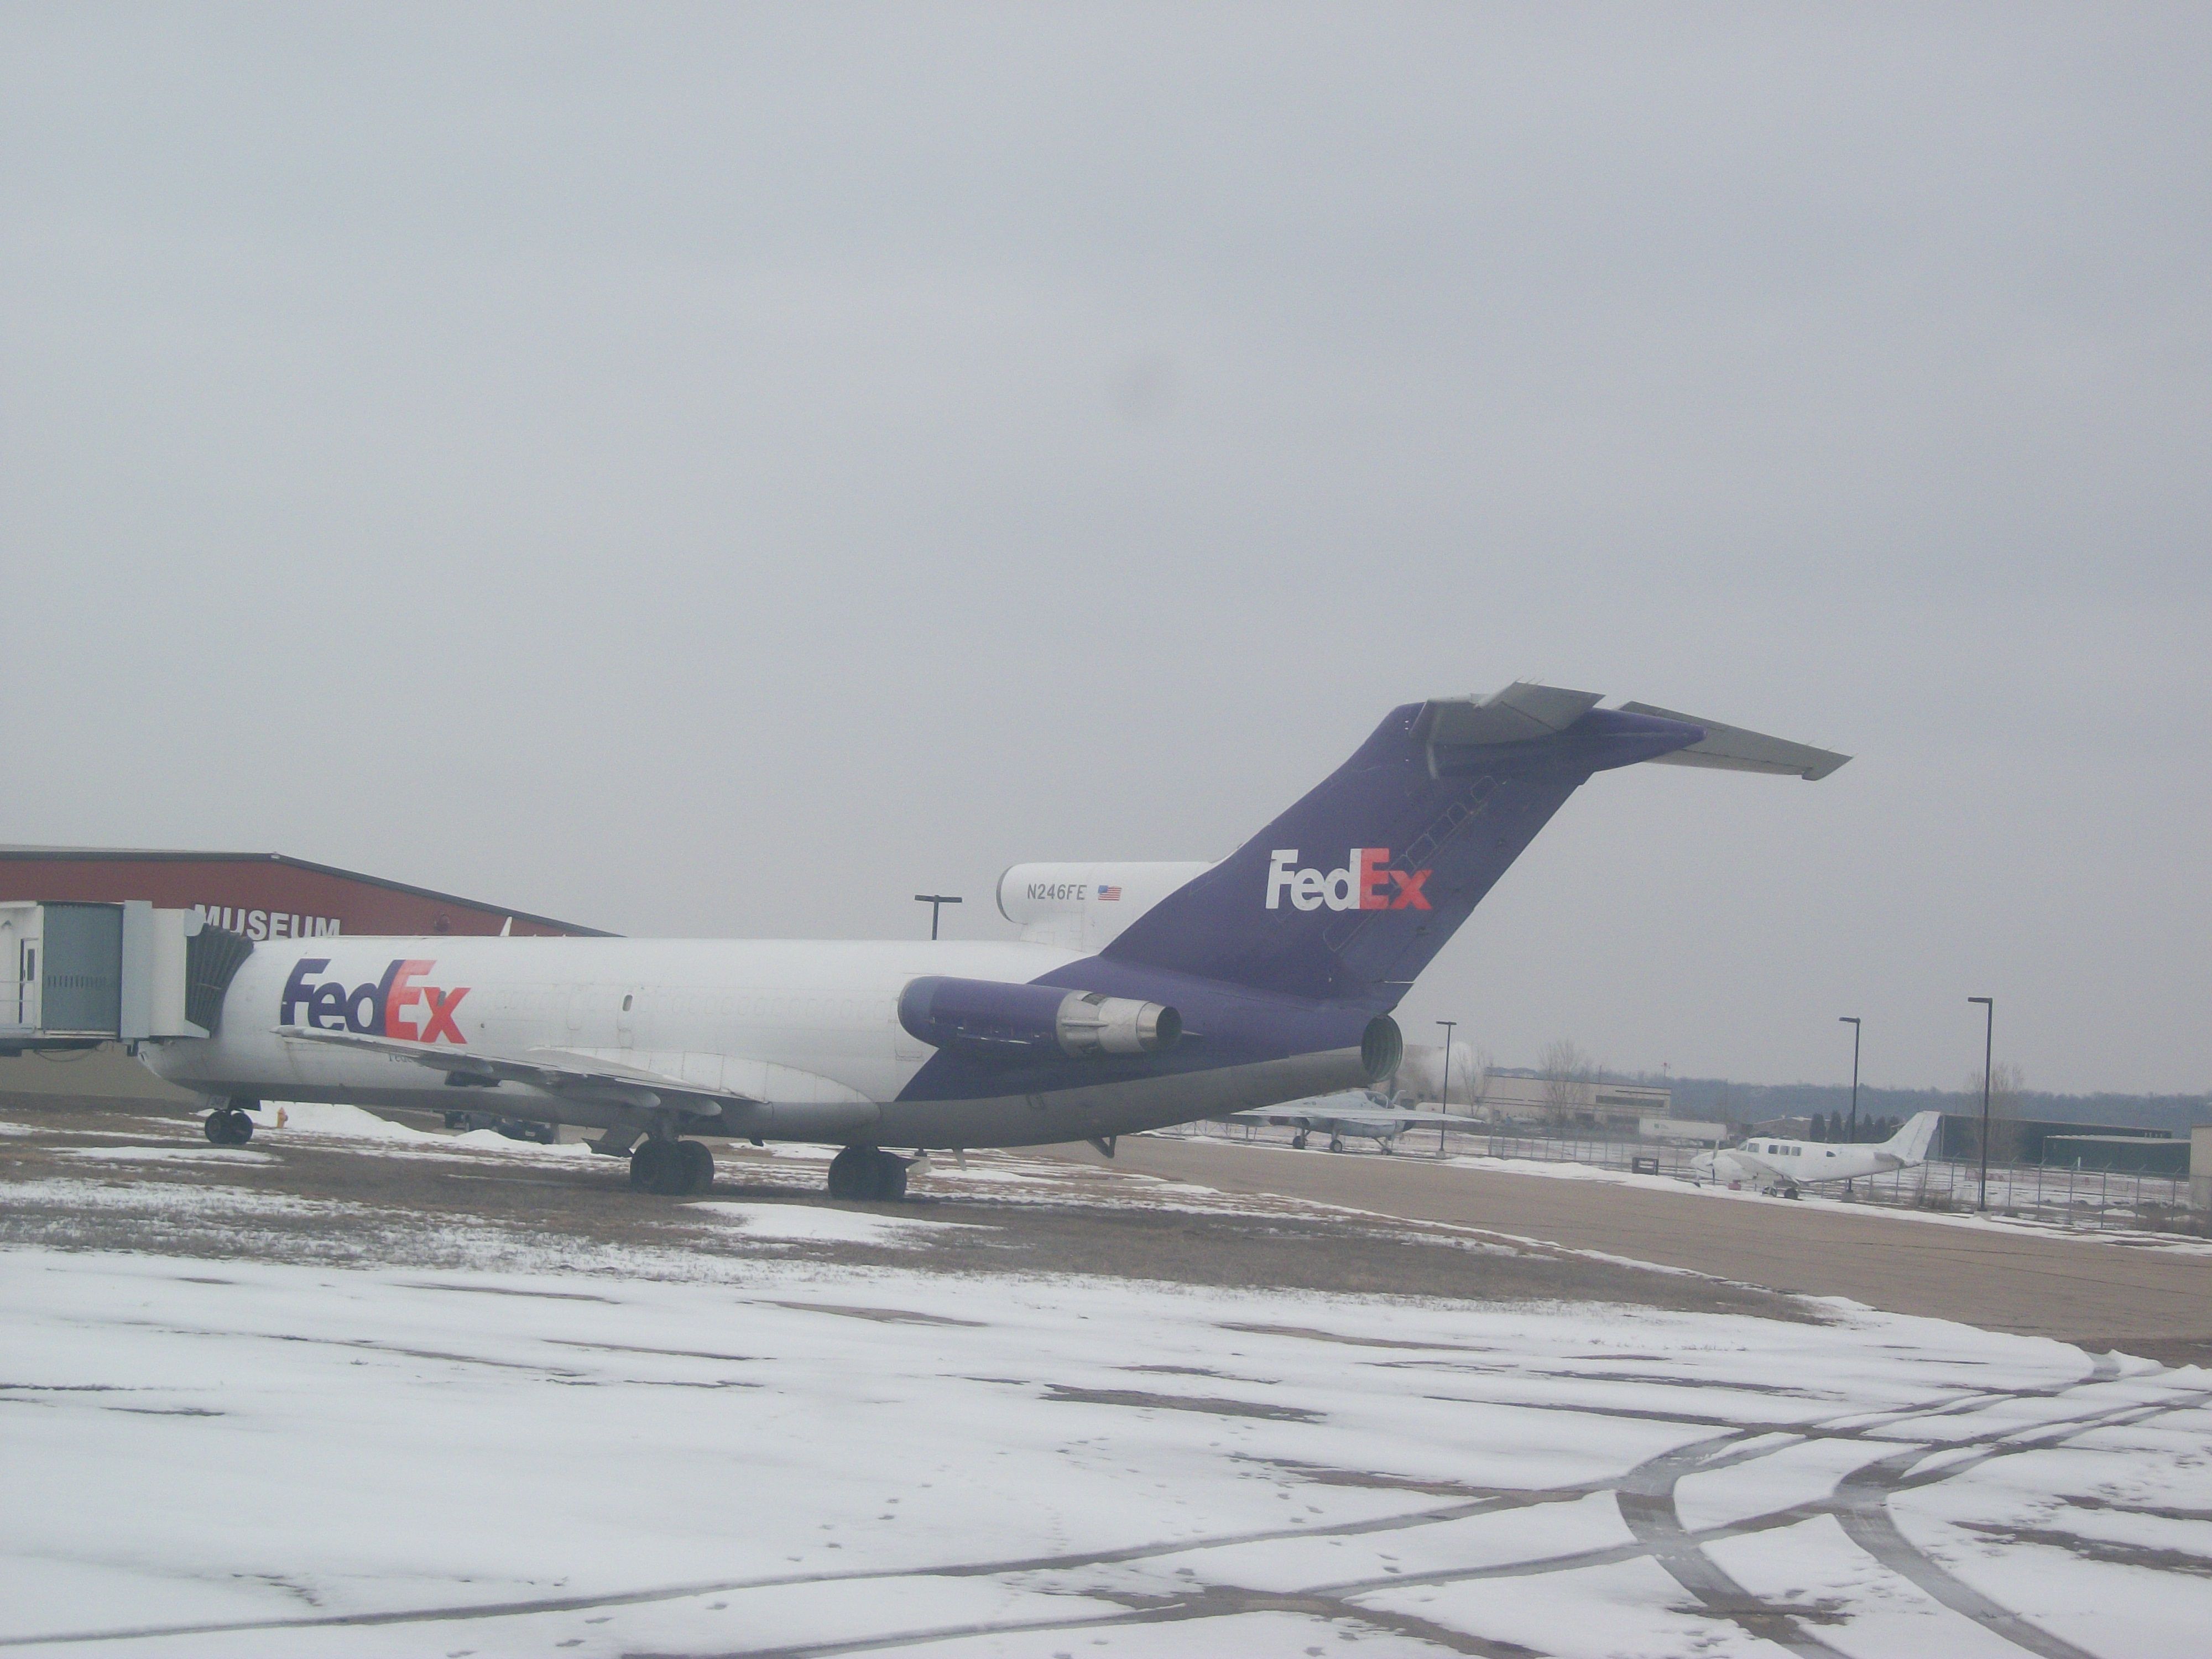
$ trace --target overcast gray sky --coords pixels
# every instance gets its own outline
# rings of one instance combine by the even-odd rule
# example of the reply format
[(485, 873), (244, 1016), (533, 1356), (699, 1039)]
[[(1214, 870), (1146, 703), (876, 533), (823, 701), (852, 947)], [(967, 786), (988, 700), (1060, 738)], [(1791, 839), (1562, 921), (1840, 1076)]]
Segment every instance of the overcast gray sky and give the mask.
[(637, 933), (872, 936), (927, 927), (913, 891), (965, 892), (949, 932), (1006, 935), (988, 896), (1002, 866), (1031, 857), (1221, 855), (1338, 762), (1395, 703), (1539, 677), (1843, 748), (1859, 758), (1822, 785), (1655, 768), (1602, 775), (1571, 800), (1401, 1010), (1414, 1037), (1443, 1016), (1511, 1064), (1566, 1034), (1614, 1064), (1775, 1081), (1848, 1076), (1847, 1012), (1864, 1015), (1870, 1081), (1954, 1085), (1980, 1060), (1977, 993), (1998, 997), (1997, 1048), (2040, 1087), (2191, 1090), (2211, 1085), (2212, 754), (2212, 15), (2203, 8), (1191, 7), (0, 7), (0, 676), (8, 717), (0, 840), (280, 850)]

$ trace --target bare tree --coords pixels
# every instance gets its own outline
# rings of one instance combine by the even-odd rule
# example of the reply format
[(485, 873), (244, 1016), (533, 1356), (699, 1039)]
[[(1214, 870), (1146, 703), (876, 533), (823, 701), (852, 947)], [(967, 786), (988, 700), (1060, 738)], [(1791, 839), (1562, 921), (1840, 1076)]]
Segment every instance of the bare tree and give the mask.
[[(2011, 1062), (1996, 1062), (1989, 1073), (1989, 1102), (1990, 1121), (1987, 1154), (1992, 1163), (2013, 1163), (2020, 1160), (2026, 1138), (2021, 1124), (2026, 1080), (2023, 1069)], [(1967, 1113), (1978, 1127), (1981, 1119), (1984, 1076), (1978, 1070), (1969, 1076), (1965, 1085)]]
[(1590, 1071), (1590, 1058), (1570, 1038), (1563, 1037), (1552, 1042), (1544, 1051), (1540, 1069), (1545, 1086), (1544, 1096), (1547, 1116), (1555, 1123), (1566, 1121), (1583, 1104), (1582, 1086)]

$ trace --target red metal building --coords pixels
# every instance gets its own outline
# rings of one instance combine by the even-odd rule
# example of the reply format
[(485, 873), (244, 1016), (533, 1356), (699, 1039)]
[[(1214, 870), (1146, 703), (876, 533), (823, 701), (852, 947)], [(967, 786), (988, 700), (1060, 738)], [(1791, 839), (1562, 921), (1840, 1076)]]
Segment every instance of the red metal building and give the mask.
[(604, 935), (599, 930), (273, 854), (0, 847), (0, 901), (114, 902), (128, 899), (149, 900), (159, 907), (198, 908), (210, 921), (256, 939), (339, 935)]

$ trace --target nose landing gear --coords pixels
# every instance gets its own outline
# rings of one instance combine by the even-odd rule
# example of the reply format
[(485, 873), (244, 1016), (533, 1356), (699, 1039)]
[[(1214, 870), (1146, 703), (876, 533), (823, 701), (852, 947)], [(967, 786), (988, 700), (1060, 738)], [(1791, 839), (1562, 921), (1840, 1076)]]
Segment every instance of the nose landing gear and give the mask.
[(828, 1194), (834, 1199), (863, 1201), (897, 1201), (905, 1196), (908, 1161), (871, 1146), (846, 1146), (831, 1162), (828, 1177)]
[(714, 1156), (702, 1141), (651, 1139), (642, 1142), (630, 1155), (630, 1182), (633, 1188), (661, 1195), (697, 1195), (711, 1190), (714, 1175)]

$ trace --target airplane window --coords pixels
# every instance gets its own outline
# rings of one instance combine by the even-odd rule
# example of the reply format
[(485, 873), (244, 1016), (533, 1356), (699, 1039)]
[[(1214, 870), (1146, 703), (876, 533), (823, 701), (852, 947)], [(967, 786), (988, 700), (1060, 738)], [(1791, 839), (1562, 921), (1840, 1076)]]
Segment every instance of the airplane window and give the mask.
[(631, 995), (626, 994), (623, 1000), (622, 1008), (623, 1012), (629, 1012), (632, 1007), (633, 1000)]

